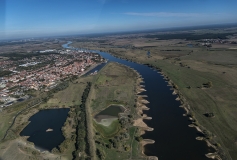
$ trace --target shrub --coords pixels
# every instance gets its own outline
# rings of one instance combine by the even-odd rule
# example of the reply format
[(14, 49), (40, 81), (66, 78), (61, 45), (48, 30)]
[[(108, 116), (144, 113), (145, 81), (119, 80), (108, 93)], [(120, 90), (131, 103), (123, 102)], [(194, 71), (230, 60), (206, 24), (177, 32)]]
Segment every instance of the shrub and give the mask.
[(144, 139), (141, 137), (136, 137), (136, 139), (139, 143), (140, 142)]

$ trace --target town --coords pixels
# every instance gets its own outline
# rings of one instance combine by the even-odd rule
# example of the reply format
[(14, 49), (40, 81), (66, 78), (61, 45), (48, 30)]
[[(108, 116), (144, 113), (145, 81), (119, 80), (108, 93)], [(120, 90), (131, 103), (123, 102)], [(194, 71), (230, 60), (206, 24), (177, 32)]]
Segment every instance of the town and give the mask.
[(75, 76), (79, 76), (85, 74), (88, 68), (95, 66), (99, 63), (105, 62), (105, 59), (98, 54), (85, 51), (75, 50), (65, 49), (67, 50), (57, 50), (48, 50), (40, 51), (36, 54), (23, 56), (19, 56), (15, 59), (12, 57), (0, 57), (1, 74), (0, 77), (0, 107), (5, 107), (11, 105), (16, 102), (21, 101), (30, 97), (25, 93), (29, 90), (35, 90), (48, 91), (56, 86), (63, 80), (70, 77)]

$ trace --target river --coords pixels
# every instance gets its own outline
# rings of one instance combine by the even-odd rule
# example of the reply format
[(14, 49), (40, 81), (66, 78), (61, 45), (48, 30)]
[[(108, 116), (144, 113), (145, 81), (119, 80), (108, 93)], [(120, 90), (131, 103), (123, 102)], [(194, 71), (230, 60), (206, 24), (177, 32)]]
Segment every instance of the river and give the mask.
[[(168, 84), (163, 78), (161, 74), (147, 66), (117, 58), (105, 52), (95, 51), (91, 51), (98, 53), (103, 57), (109, 61), (116, 62), (120, 63), (135, 69), (144, 79), (144, 83), (146, 91), (141, 93), (143, 95), (148, 95), (145, 99), (151, 102), (146, 106), (151, 109), (143, 112), (152, 118), (152, 120), (147, 120), (143, 121), (150, 127), (155, 129), (152, 131), (147, 131), (142, 137), (145, 139), (151, 139), (155, 140), (155, 144), (149, 144), (145, 146), (145, 154), (149, 156), (157, 156), (161, 160), (208, 160), (208, 158), (204, 155), (211, 152), (215, 152), (213, 148), (208, 147), (204, 141), (197, 141), (195, 138), (201, 134), (194, 128), (187, 127), (191, 123), (188, 118), (183, 116), (185, 112), (180, 106), (180, 102), (175, 100), (177, 96), (176, 95), (172, 95), (172, 91)], [(90, 73), (100, 69), (106, 64), (102, 64), (90, 71)], [(67, 45), (63, 45), (64, 48), (71, 48)]]

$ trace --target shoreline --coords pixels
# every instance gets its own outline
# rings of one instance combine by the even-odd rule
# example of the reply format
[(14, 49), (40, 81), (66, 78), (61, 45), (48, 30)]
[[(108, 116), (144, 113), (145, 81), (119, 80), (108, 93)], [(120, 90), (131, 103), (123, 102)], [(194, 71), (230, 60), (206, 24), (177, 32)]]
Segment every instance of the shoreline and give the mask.
[[(136, 112), (138, 116), (138, 118), (134, 119), (133, 122), (134, 122), (133, 125), (134, 126), (138, 127), (139, 136), (142, 136), (147, 131), (153, 131), (154, 129), (150, 127), (143, 121), (144, 119), (149, 120), (153, 119), (151, 118), (153, 117), (149, 117), (145, 114), (143, 114), (143, 110), (147, 110), (151, 109), (147, 107), (146, 104), (151, 103), (145, 99), (144, 98), (149, 96), (145, 95), (138, 95), (138, 94), (143, 92), (146, 91), (143, 87), (145, 87), (145, 85), (141, 85), (142, 81), (143, 83), (143, 79), (141, 76), (137, 71), (133, 69), (137, 74), (138, 76), (137, 75), (136, 96)], [(145, 145), (150, 144), (156, 143), (155, 142), (155, 141), (151, 139), (144, 139), (139, 142), (142, 147), (141, 151), (144, 156), (148, 157), (149, 160), (158, 160), (158, 157), (154, 156), (149, 156), (145, 155), (144, 150), (145, 152)]]
[[(177, 85), (173, 83), (171, 79), (169, 79), (169, 77), (165, 75), (165, 73), (159, 70), (158, 69), (158, 73), (160, 73), (164, 78), (168, 84), (167, 86), (168, 86), (172, 87), (169, 89), (173, 90), (172, 96), (173, 95), (177, 95), (176, 99), (174, 100), (179, 101), (180, 101), (181, 105), (179, 107), (184, 109), (186, 113), (184, 114), (183, 115), (183, 116), (187, 116), (191, 122), (192, 123), (187, 126), (189, 127), (193, 127), (199, 132), (203, 134), (204, 134), (204, 130), (200, 128), (203, 127), (199, 124), (198, 126), (195, 122), (197, 122), (197, 119), (192, 115), (191, 114), (191, 110), (190, 106), (187, 101), (183, 96), (183, 95), (177, 87)], [(196, 137), (196, 141), (197, 140), (205, 141), (208, 147), (212, 147), (216, 152), (212, 153), (209, 153), (205, 154), (206, 157), (212, 159), (222, 160), (222, 159), (217, 152), (218, 152), (218, 148), (211, 143), (207, 138), (203, 137)]]

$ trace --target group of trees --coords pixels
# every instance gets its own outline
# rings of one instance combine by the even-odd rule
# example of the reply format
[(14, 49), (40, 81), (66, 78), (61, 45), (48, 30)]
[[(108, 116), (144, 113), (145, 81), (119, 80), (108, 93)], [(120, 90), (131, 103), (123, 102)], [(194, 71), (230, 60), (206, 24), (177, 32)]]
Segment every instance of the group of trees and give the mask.
[(214, 113), (210, 112), (209, 114), (208, 112), (204, 114), (206, 117), (214, 117)]
[(6, 57), (8, 57), (10, 60), (15, 61), (16, 61), (26, 58), (39, 57), (43, 55), (58, 54), (60, 53), (52, 52), (47, 52), (45, 53), (39, 53), (41, 54), (35, 53), (2, 53), (1, 56)]
[(106, 157), (105, 153), (100, 148), (103, 147), (110, 149), (114, 149), (120, 152), (126, 151), (126, 152), (130, 150), (130, 146), (127, 142), (129, 141), (127, 141), (130, 137), (129, 132), (128, 134), (128, 129), (125, 129), (116, 135), (110, 138), (109, 141), (107, 141), (105, 142), (102, 137), (101, 137), (99, 132), (96, 133), (97, 138), (95, 142), (96, 143), (99, 145), (102, 147), (100, 147), (97, 147), (97, 155), (101, 160), (105, 158)]
[(56, 87), (47, 92), (47, 96), (43, 98), (43, 101), (46, 102), (51, 98), (53, 97), (53, 95), (59, 91), (61, 91), (65, 89), (69, 86), (69, 82), (68, 81), (64, 81), (60, 83), (56, 86)]
[(0, 70), (0, 77), (2, 77), (10, 75), (10, 74), (14, 72), (11, 71), (5, 70)]
[(127, 128), (127, 126), (133, 123), (132, 118), (127, 117), (123, 117), (119, 119), (119, 122), (122, 128)]
[(211, 88), (213, 85), (211, 81), (206, 82), (208, 83), (203, 83), (203, 87), (207, 88)]
[(233, 33), (209, 33), (201, 34), (185, 33), (176, 33), (174, 34), (168, 34), (152, 35), (147, 35), (143, 37), (148, 38), (156, 38), (158, 40), (162, 40), (179, 39), (193, 40), (210, 39), (227, 39), (227, 36), (235, 34)]
[[(89, 94), (91, 86), (91, 82), (88, 82), (86, 87), (83, 93), (81, 100), (81, 105), (75, 107), (76, 116), (73, 118), (75, 118), (76, 126), (76, 135), (75, 150), (73, 153), (73, 159), (79, 160), (77, 159), (82, 159), (85, 157), (81, 155), (83, 154), (81, 153), (89, 153), (89, 146), (86, 135), (87, 130), (86, 121), (86, 100)], [(79, 156), (80, 154), (81, 156), (81, 157)]]
[(99, 159), (103, 160), (104, 158), (105, 160), (105, 153), (102, 151), (104, 150), (102, 150), (98, 148), (97, 147), (96, 153)]
[(191, 68), (189, 66), (180, 62), (179, 65), (182, 67), (186, 67)]
[[(130, 146), (126, 143), (126, 140), (129, 139), (130, 136), (128, 132), (126, 131), (122, 132), (121, 132), (115, 136), (111, 138), (110, 138), (108, 142), (105, 142), (101, 139), (103, 138), (99, 138), (94, 142), (100, 145), (109, 149), (115, 149), (121, 151), (128, 151), (130, 150)], [(99, 150), (100, 151), (96, 151), (102, 153), (100, 154), (97, 153), (97, 155), (100, 159), (104, 159), (102, 158), (105, 157), (104, 153)], [(100, 135), (97, 131), (96, 135), (99, 137), (100, 137)]]

